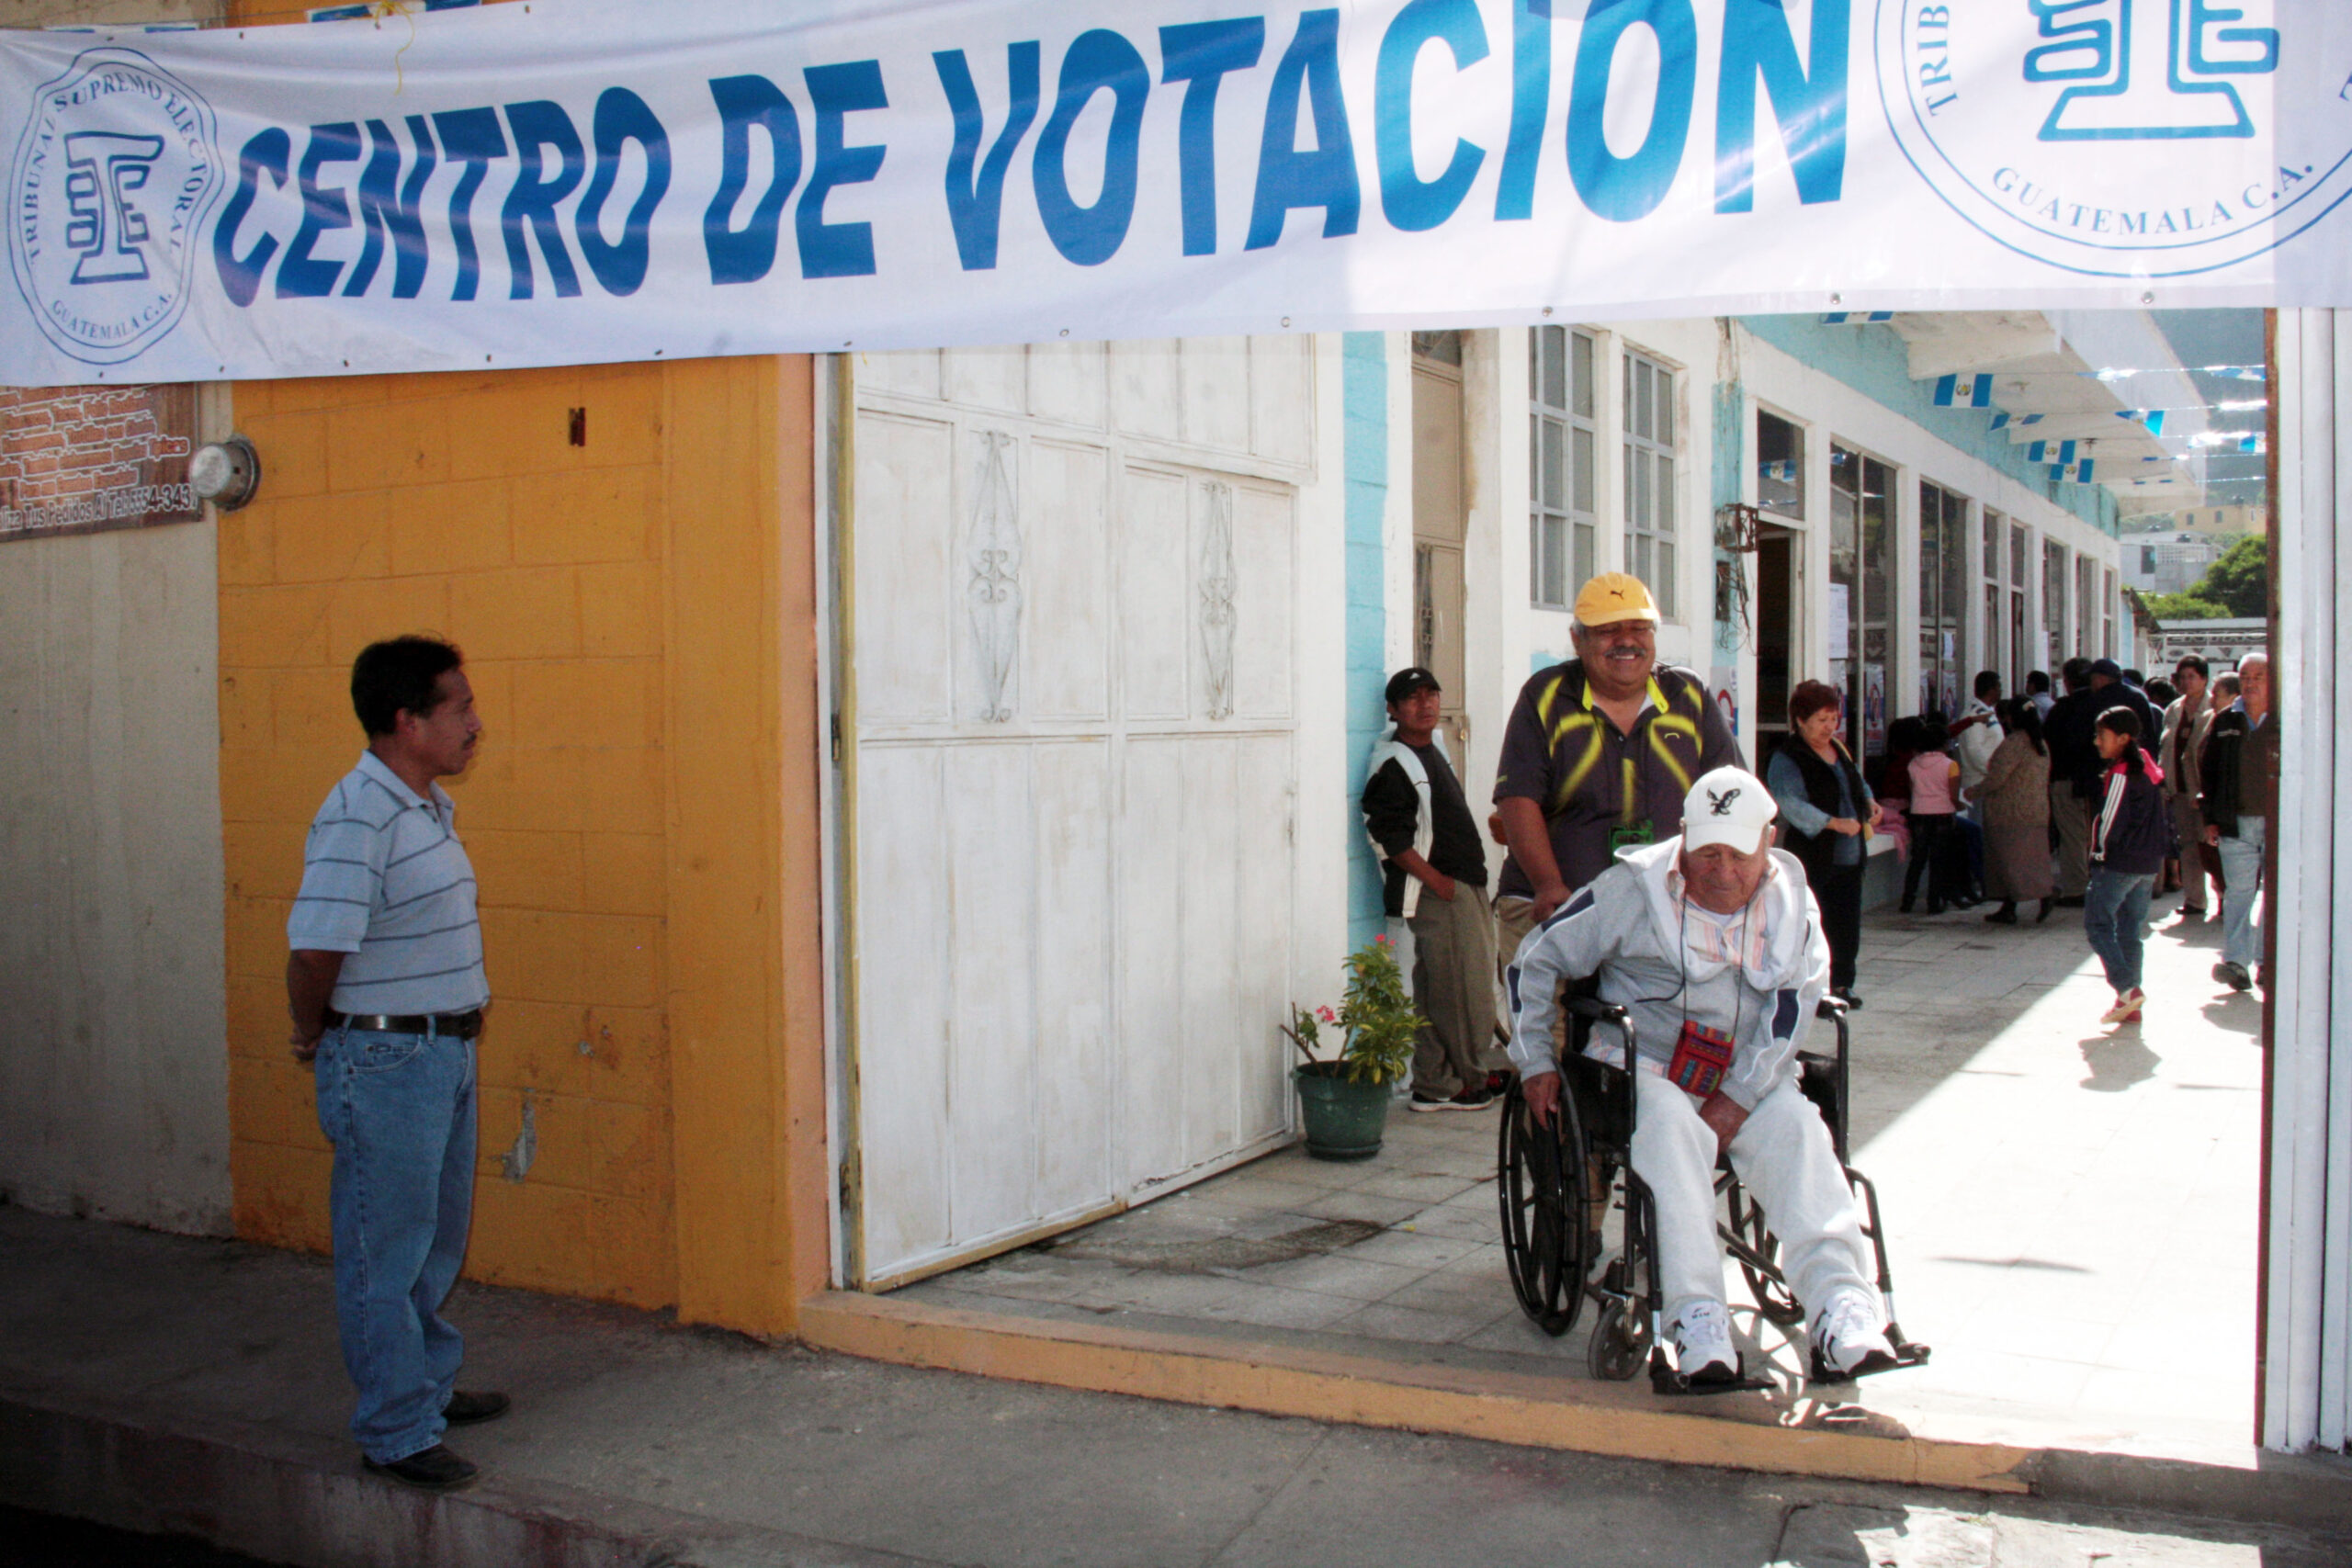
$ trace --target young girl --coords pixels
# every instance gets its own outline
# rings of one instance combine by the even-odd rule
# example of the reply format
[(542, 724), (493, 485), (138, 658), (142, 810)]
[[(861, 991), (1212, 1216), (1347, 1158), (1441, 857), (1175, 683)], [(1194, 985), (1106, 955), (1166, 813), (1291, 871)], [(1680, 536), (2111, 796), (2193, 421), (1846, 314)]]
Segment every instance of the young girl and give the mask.
[(1928, 879), (1928, 914), (1942, 914), (1947, 902), (1963, 902), (1962, 889), (1951, 874), (1951, 847), (1946, 842), (1953, 829), (1960, 768), (1948, 751), (1949, 735), (1940, 720), (1931, 716), (1924, 721), (1919, 738), (1920, 750), (1911, 760), (1908, 767), (1910, 852), (1900, 910), (1908, 914), (1913, 908), (1923, 870)]
[(2142, 987), (2143, 928), (2154, 878), (2170, 850), (2170, 819), (2159, 791), (2163, 772), (2143, 749), (2140, 718), (2131, 708), (2117, 705), (2098, 715), (2093, 740), (2108, 766), (2096, 797), (2089, 853), (2091, 871), (2086, 903), (2086, 932), (2117, 998), (2100, 1021), (2108, 1025), (2140, 1021), (2145, 997)]

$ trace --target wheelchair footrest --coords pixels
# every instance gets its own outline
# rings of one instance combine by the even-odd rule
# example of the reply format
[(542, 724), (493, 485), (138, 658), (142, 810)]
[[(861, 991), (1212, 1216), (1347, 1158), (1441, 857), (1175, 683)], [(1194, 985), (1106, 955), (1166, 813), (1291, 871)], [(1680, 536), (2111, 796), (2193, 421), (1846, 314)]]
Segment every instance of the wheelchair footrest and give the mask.
[(1649, 1368), (1653, 1393), (1668, 1396), (1698, 1396), (1740, 1392), (1770, 1391), (1776, 1386), (1770, 1378), (1747, 1374), (1743, 1356), (1740, 1371), (1730, 1374), (1702, 1372), (1695, 1377), (1686, 1377), (1675, 1368), (1663, 1349), (1653, 1349)]
[(1808, 1381), (1812, 1384), (1849, 1382), (1861, 1377), (1917, 1367), (1928, 1361), (1932, 1353), (1930, 1346), (1906, 1341), (1891, 1324), (1888, 1336), (1894, 1348), (1893, 1357), (1874, 1352), (1850, 1371), (1839, 1372), (1829, 1367), (1816, 1348), (1810, 1351)]

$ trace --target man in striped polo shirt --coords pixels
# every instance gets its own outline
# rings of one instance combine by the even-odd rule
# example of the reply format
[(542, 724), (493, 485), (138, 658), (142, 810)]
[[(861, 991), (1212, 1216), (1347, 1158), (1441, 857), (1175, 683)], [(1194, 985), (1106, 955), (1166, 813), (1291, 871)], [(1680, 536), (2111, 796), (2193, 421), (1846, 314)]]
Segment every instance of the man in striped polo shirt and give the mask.
[(488, 998), (472, 869), (453, 828), (454, 803), (435, 781), (465, 771), (482, 735), (458, 649), (431, 638), (405, 637), (368, 646), (355, 661), (350, 690), (368, 747), (319, 809), (308, 836), (302, 886), (290, 916), (288, 982), (296, 1059), (315, 1063), (317, 1114), (334, 1150), (331, 1213), (341, 1347), (358, 1395), (352, 1427), (368, 1469), (413, 1484), (444, 1491), (469, 1483), (476, 1469), (440, 1443), (445, 1426), (492, 1419), (508, 1408), (505, 1394), (456, 1390), (463, 1342), (438, 1312), (459, 1272), (467, 1240), (476, 1147), (475, 1040)]

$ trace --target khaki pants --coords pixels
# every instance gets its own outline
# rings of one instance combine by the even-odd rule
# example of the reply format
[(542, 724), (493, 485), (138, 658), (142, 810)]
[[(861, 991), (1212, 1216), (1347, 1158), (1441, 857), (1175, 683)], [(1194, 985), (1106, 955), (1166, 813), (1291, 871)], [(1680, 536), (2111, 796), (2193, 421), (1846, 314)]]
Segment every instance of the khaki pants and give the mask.
[(2088, 851), (2090, 833), (2090, 801), (2075, 796), (2072, 783), (2053, 779), (2048, 787), (2052, 819), (2059, 837), (2057, 886), (2059, 897), (2081, 900), (2086, 896), (2088, 881)]
[(1410, 924), (1415, 950), (1411, 980), (1415, 1005), (1429, 1021), (1419, 1032), (1414, 1056), (1413, 1088), (1422, 1095), (1447, 1098), (1486, 1083), (1486, 1055), (1492, 1049), (1495, 1021), (1491, 910), (1485, 889), (1458, 881), (1450, 902), (1423, 886)]
[[(1508, 969), (1527, 935), (1535, 928), (1532, 899), (1510, 895), (1497, 900), (1494, 907), (1497, 935), (1498, 974)], [(1562, 1009), (1555, 1018), (1553, 1056), (1556, 1060), (1566, 1057), (1568, 1039), (1568, 1014)], [(1503, 1020), (1507, 1031), (1511, 1025), (1511, 1020)]]
[(2203, 912), (2210, 908), (2207, 892), (2208, 879), (2201, 853), (2203, 824), (2199, 808), (2194, 795), (2173, 795), (2166, 797), (2175, 830), (2179, 840), (2179, 861), (2183, 889), (2183, 910)]

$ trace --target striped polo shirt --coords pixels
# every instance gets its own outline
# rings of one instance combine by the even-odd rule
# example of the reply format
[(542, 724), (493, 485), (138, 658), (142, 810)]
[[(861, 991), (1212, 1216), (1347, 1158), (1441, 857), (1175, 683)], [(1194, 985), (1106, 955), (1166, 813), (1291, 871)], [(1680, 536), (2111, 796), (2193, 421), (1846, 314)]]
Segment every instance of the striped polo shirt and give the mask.
[(329, 1006), (347, 1013), (413, 1014), (460, 1012), (489, 1000), (472, 867), (454, 830), (454, 802), (437, 784), (431, 784), (429, 799), (419, 796), (371, 751), (366, 751), (322, 804), (307, 836), (303, 881), (288, 922), (291, 949), (346, 953)]

